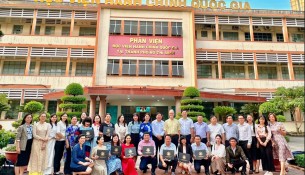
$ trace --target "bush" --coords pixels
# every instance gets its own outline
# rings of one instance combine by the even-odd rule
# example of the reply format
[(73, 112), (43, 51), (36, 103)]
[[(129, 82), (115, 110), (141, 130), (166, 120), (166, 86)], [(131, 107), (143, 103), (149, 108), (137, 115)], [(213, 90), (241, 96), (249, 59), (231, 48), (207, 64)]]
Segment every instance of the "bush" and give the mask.
[(269, 102), (266, 102), (262, 103), (259, 107), (259, 112), (263, 114), (273, 113), (278, 114), (280, 111), (277, 107), (275, 103)]
[(282, 115), (277, 115), (276, 117), (278, 122), (286, 122), (286, 117)]
[(193, 87), (188, 87), (184, 90), (183, 95), (185, 97), (190, 97), (191, 99), (195, 97), (200, 97), (200, 92), (197, 88)]
[(296, 164), (300, 167), (301, 167), (305, 168), (305, 156), (304, 158), (305, 154), (298, 154), (300, 155), (296, 155), (295, 158)]
[(2, 167), (2, 166), (5, 162), (6, 161), (6, 157), (5, 156), (0, 154), (0, 167)]
[(68, 85), (64, 91), (65, 94), (67, 95), (71, 95), (75, 96), (78, 95), (83, 95), (84, 91), (83, 92), (83, 87), (78, 83), (72, 83)]
[(71, 116), (75, 116), (73, 115), (77, 116), (78, 120), (79, 119), (82, 113), (83, 112), (57, 112), (56, 114), (57, 116), (61, 116), (63, 113), (67, 113), (68, 117), (71, 118), (73, 117)]
[(82, 102), (86, 101), (86, 97), (80, 96), (63, 96), (61, 99), (61, 101), (69, 102), (76, 103), (84, 103)]
[(65, 109), (66, 110), (67, 109), (71, 109), (76, 111), (80, 111), (84, 108), (86, 108), (86, 104), (60, 104), (59, 107)]
[(1, 149), (7, 145), (11, 139), (15, 139), (16, 138), (16, 134), (10, 131), (6, 131), (3, 129), (1, 129), (0, 132), (0, 149)]
[[(12, 126), (16, 129), (21, 125), (22, 119), (22, 118), (12, 123)], [(32, 114), (32, 117), (33, 123), (36, 122), (40, 121), (39, 120), (39, 114), (35, 113), (37, 114)], [(50, 116), (50, 114), (48, 113), (46, 113), (46, 122), (49, 122)]]
[(42, 111), (44, 106), (43, 105), (42, 103), (35, 101), (31, 101), (27, 103), (26, 104), (24, 108), (24, 112), (30, 113), (33, 114), (39, 112), (41, 112)]
[(205, 108), (203, 106), (189, 105), (184, 105), (186, 106), (181, 106), (181, 110), (194, 111), (201, 111)]
[(287, 136), (284, 136), (287, 143), (290, 142), (290, 137), (286, 135)]
[(226, 122), (225, 120), (225, 116), (230, 114), (231, 115), (236, 114), (237, 111), (232, 107), (226, 106), (218, 106), (214, 108), (213, 107), (213, 111), (214, 113), (219, 115), (224, 123)]
[(16, 146), (14, 145), (8, 147), (7, 148), (6, 146), (5, 151), (12, 152), (16, 151)]
[(184, 99), (182, 100), (181, 101), (181, 105), (190, 105), (188, 104), (197, 105), (202, 105), (202, 100), (198, 99)]

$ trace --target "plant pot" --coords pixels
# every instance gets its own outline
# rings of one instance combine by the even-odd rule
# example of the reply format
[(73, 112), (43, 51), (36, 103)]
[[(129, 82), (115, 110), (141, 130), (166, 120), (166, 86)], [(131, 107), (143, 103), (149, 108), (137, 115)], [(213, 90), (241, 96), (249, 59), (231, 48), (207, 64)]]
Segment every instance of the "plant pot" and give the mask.
[(14, 164), (15, 164), (17, 160), (18, 154), (16, 151), (5, 151), (5, 155), (6, 159), (10, 161)]

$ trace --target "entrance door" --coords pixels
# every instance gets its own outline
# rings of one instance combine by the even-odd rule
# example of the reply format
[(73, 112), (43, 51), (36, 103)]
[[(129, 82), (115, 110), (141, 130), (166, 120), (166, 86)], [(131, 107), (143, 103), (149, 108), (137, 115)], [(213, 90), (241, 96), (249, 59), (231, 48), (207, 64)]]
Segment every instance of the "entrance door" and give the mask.
[(118, 106), (107, 106), (106, 109), (106, 113), (110, 113), (111, 117), (111, 121), (114, 125), (117, 121), (118, 113), (117, 115), (118, 110)]

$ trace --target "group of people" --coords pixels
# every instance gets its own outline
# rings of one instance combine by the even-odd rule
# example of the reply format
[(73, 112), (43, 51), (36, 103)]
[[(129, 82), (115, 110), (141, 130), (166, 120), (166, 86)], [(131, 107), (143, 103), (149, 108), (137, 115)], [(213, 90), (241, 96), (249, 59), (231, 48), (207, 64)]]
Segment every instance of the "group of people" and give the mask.
[[(56, 114), (52, 114), (48, 123), (46, 119), (46, 113), (40, 114), (38, 123), (32, 124), (32, 114), (26, 114), (17, 130), (16, 145), (17, 152), (19, 153), (15, 168), (15, 175), (22, 175), (27, 167), (30, 175), (37, 175), (60, 174), (60, 162), (64, 156), (64, 174), (77, 174), (110, 175), (116, 174), (133, 175), (138, 174), (135, 164), (139, 155), (140, 161), (139, 169), (145, 174), (149, 168), (147, 164), (151, 164), (151, 174), (155, 175), (156, 167), (174, 175), (178, 165), (184, 174), (191, 174), (193, 168), (199, 174), (203, 165), (205, 174), (224, 174), (226, 170), (234, 173), (241, 168), (241, 174), (246, 174), (246, 165), (250, 166), (249, 174), (259, 173), (260, 159), (266, 175), (271, 174), (274, 170), (274, 159), (279, 159), (281, 166), (281, 175), (285, 175), (285, 161), (293, 157), (284, 137), (286, 133), (284, 126), (276, 120), (276, 114), (269, 114), (268, 119), (261, 114), (256, 124), (251, 115), (238, 115), (238, 124), (234, 124), (232, 115), (226, 116), (226, 123), (222, 125), (217, 122), (217, 116), (211, 115), (209, 125), (203, 121), (203, 116), (198, 116), (196, 123), (187, 116), (187, 111), (183, 110), (181, 119), (175, 119), (175, 112), (169, 109), (168, 118), (165, 122), (161, 113), (157, 113), (155, 120), (151, 122), (150, 114), (145, 114), (144, 121), (140, 121), (137, 113), (133, 114), (133, 120), (127, 124), (123, 115), (119, 116), (116, 124), (111, 123), (111, 116), (107, 113), (103, 120), (98, 114), (92, 118), (83, 113), (79, 122), (76, 116), (72, 117), (69, 125), (67, 113), (62, 114), (58, 122)], [(108, 151), (110, 156), (106, 159), (99, 159), (98, 150)], [(121, 154), (111, 155), (111, 148), (121, 147)], [(125, 150), (135, 148), (136, 155), (125, 155)], [(155, 150), (149, 155), (143, 153), (145, 147), (151, 147)], [(173, 151), (174, 155), (169, 159), (167, 151)], [(92, 133), (92, 137), (87, 137), (86, 133)], [(104, 131), (111, 128), (110, 133)], [(181, 160), (187, 156), (187, 160)]]

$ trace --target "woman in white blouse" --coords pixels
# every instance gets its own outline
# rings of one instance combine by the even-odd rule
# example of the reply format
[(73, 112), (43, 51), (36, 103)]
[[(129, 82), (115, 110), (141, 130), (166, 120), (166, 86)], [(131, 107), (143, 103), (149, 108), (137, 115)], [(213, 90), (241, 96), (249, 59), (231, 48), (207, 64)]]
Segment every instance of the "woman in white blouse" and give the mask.
[(225, 158), (226, 154), (225, 146), (222, 143), (222, 136), (218, 134), (218, 135), (215, 136), (215, 143), (213, 147), (212, 146), (212, 151), (211, 166), (213, 174), (225, 174), (224, 172), (226, 162)]
[(123, 143), (127, 130), (127, 124), (125, 122), (124, 116), (122, 115), (120, 115), (117, 120), (117, 123), (115, 125), (115, 131), (119, 136), (119, 140), (120, 138), (121, 143)]
[(47, 145), (47, 155), (46, 155), (48, 160), (46, 161), (48, 162), (44, 171), (43, 174), (53, 174), (54, 172), (54, 170), (53, 165), (55, 152), (54, 147), (56, 142), (57, 124), (57, 118), (56, 114), (52, 114), (50, 117), (50, 121), (49, 122), (51, 130), (48, 139), (49, 139)]

